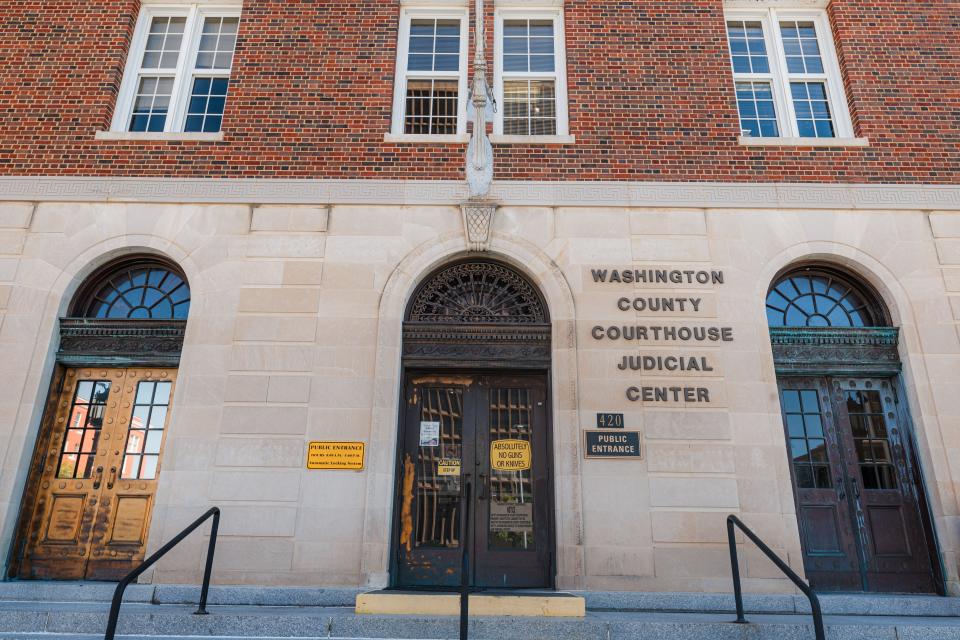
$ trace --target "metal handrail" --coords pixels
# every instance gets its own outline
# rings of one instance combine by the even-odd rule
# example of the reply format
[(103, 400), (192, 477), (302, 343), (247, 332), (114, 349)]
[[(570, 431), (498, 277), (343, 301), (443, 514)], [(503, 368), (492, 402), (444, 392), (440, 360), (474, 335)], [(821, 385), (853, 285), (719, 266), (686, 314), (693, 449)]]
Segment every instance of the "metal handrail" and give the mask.
[(124, 592), (127, 586), (208, 519), (213, 518), (210, 534), (203, 581), (198, 609), (194, 614), (207, 615), (206, 606), (221, 510), (217, 507), (212, 507), (200, 517), (120, 580), (114, 593), (104, 640), (114, 640), (121, 605)]
[(816, 640), (825, 640), (825, 633), (822, 612), (818, 597), (811, 587), (802, 579), (751, 530), (734, 514), (727, 517), (727, 526), (728, 540), (737, 612), (737, 618), (736, 623), (747, 623), (744, 612), (741, 582), (735, 537), (734, 526), (738, 527), (807, 597), (810, 602), (811, 610), (813, 617)]
[(469, 605), (468, 607), (470, 588), (470, 558), (469, 554), (470, 528), (471, 484), (469, 479), (465, 479), (464, 487), (463, 516), (463, 532), (461, 536), (462, 551), (460, 597), (460, 623), (459, 636), (460, 640), (468, 640)]

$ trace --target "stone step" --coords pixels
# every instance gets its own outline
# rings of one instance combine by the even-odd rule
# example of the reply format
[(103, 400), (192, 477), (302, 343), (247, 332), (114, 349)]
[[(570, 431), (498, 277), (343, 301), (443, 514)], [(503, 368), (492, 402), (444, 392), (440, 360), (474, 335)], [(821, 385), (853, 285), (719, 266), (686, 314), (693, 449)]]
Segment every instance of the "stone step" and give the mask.
[[(588, 611), (729, 613), (736, 610), (732, 594), (711, 593), (617, 592), (570, 592), (583, 597)], [(931, 596), (860, 594), (825, 594), (820, 596), (823, 612), (828, 615), (850, 615), (960, 617), (960, 598)], [(272, 587), (212, 585), (207, 602), (216, 605), (353, 607), (358, 594), (367, 591), (353, 588)], [(0, 583), (0, 602), (111, 602), (116, 584), (102, 582), (69, 582), (14, 581)], [(132, 584), (125, 591), (124, 602), (181, 605), (194, 605), (198, 602), (200, 589), (197, 585), (170, 585)], [(810, 613), (808, 600), (801, 594), (745, 594), (744, 599), (747, 612), (778, 614)]]
[[(457, 617), (357, 615), (348, 607), (294, 607), (210, 606), (210, 616), (193, 615), (195, 606), (131, 603), (124, 605), (118, 627), (118, 637), (185, 638), (189, 637), (252, 638), (309, 638), (446, 640), (458, 637)], [(470, 620), (470, 639), (479, 640), (635, 640), (640, 637), (667, 640), (805, 640), (813, 638), (811, 616), (758, 614), (749, 617), (750, 624), (733, 624), (730, 614), (623, 612), (588, 612), (584, 618), (526, 618), (480, 617)], [(0, 602), (0, 635), (4, 638), (43, 635), (45, 639), (102, 637), (108, 610), (107, 603), (13, 602)], [(828, 616), (826, 620), (830, 640), (960, 640), (960, 620), (946, 617)]]

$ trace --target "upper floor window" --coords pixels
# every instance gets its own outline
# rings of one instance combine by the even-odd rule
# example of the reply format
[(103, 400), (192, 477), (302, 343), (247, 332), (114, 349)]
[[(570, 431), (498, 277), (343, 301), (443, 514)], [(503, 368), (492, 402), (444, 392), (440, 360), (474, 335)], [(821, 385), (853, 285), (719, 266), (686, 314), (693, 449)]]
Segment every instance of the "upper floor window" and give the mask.
[(743, 137), (828, 138), (850, 138), (853, 133), (827, 17), (823, 11), (791, 11), (770, 8), (761, 10), (727, 11), (727, 33), (742, 133)]
[(495, 121), (495, 134), (510, 136), (547, 136), (568, 135), (563, 28), (562, 15), (559, 10), (534, 11), (506, 9), (497, 12), (495, 42), (495, 92), (501, 104)]
[(461, 9), (447, 10), (430, 10), (423, 7), (403, 10), (399, 39), (393, 126), (393, 134), (441, 136), (465, 133), (467, 50), (467, 12)]
[(220, 131), (229, 85), (240, 15), (240, 6), (198, 3), (177, 5), (143, 5), (132, 42), (112, 126), (113, 131), (211, 133)]

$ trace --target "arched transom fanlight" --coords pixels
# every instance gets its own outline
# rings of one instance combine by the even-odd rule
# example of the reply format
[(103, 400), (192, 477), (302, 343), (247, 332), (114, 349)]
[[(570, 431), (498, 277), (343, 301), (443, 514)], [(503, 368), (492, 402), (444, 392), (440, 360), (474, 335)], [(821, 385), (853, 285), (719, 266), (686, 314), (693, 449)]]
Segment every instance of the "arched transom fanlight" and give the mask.
[(777, 281), (768, 294), (766, 304), (768, 323), (770, 327), (822, 327), (845, 328), (877, 327), (886, 325), (878, 306), (864, 289), (849, 279), (827, 270), (807, 268), (785, 274)]
[(446, 267), (430, 277), (414, 296), (408, 316), (410, 322), (426, 323), (489, 324), (543, 324), (549, 322), (545, 306), (536, 290), (523, 276), (509, 267), (489, 262), (465, 262)]
[(171, 267), (160, 262), (142, 261), (129, 261), (107, 269), (92, 281), (81, 295), (74, 315), (87, 318), (110, 319), (186, 320), (190, 304), (190, 290), (186, 280)]

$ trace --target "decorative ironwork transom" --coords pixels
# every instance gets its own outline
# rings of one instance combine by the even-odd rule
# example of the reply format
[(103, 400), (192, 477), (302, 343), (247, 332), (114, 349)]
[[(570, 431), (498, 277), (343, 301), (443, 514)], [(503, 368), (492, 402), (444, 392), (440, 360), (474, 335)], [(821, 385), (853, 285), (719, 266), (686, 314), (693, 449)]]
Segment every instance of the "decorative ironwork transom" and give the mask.
[(770, 327), (799, 327), (856, 328), (886, 326), (882, 313), (867, 291), (850, 280), (828, 270), (807, 268), (789, 273), (779, 279), (769, 292), (766, 302), (767, 318)]
[(443, 269), (427, 280), (415, 294), (408, 315), (408, 322), (438, 324), (505, 324), (520, 325), (545, 324), (549, 322), (546, 308), (537, 291), (522, 275), (510, 268), (496, 263), (475, 261), (456, 264)]
[(93, 280), (79, 300), (74, 316), (87, 318), (118, 319), (186, 320), (190, 304), (190, 289), (184, 278), (166, 265), (154, 262), (133, 262), (120, 265), (103, 273)]

